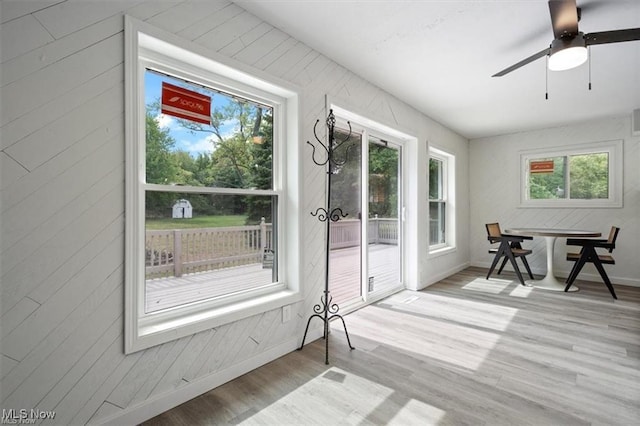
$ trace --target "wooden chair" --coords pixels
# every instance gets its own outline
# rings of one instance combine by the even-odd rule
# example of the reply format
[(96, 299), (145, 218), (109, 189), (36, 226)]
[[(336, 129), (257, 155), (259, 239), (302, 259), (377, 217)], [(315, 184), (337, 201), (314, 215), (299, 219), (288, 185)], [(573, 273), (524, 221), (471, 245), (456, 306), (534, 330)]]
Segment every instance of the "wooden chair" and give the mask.
[(500, 274), (508, 261), (510, 261), (516, 274), (522, 285), (526, 285), (515, 259), (520, 257), (531, 279), (535, 279), (525, 257), (533, 251), (522, 248), (521, 243), (525, 240), (532, 240), (531, 236), (519, 236), (503, 234), (498, 223), (490, 223), (485, 225), (487, 229), (488, 239), (491, 244), (500, 243), (499, 248), (489, 248), (489, 254), (495, 254), (492, 264), (487, 275), (487, 279), (489, 279), (497, 264), (500, 258), (504, 257), (501, 265), (496, 274)]
[[(615, 243), (620, 228), (612, 226), (609, 235), (608, 239), (586, 239), (581, 238), (573, 239), (567, 239), (567, 245), (580, 246), (581, 250), (577, 253), (567, 253), (566, 259), (575, 263), (566, 281), (565, 293), (571, 287), (585, 263), (593, 263), (599, 273), (614, 299), (617, 299), (614, 289), (603, 267), (603, 264), (615, 264), (615, 259), (610, 255), (615, 247)], [(598, 254), (595, 248), (603, 248), (608, 250), (609, 254)]]

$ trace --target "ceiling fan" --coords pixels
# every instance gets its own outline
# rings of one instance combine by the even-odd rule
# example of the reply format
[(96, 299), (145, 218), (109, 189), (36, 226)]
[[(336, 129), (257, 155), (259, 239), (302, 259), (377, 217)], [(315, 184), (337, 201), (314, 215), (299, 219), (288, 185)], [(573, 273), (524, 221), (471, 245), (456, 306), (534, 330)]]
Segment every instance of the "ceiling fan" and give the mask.
[(576, 4), (576, 0), (549, 0), (549, 8), (554, 38), (550, 46), (507, 68), (491, 76), (498, 77), (503, 76), (531, 62), (548, 55), (548, 69), (555, 71), (565, 70), (579, 66), (588, 59), (587, 46), (601, 44), (615, 43), (629, 41), (640, 40), (640, 28), (635, 28), (597, 32), (585, 34), (578, 30), (578, 23), (580, 19), (582, 10)]

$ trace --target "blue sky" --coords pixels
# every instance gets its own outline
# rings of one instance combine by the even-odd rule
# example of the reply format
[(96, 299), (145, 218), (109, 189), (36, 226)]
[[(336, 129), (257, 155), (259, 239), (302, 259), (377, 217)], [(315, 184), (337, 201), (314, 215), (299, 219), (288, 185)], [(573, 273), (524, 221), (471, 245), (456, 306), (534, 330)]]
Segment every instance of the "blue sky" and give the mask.
[[(214, 146), (211, 140), (213, 136), (209, 133), (194, 133), (181, 127), (175, 117), (164, 114), (160, 114), (155, 117), (157, 122), (163, 129), (168, 130), (172, 138), (176, 141), (175, 150), (180, 150), (188, 152), (191, 156), (196, 157), (201, 153), (209, 153), (214, 150)], [(148, 71), (145, 74), (145, 104), (149, 104), (159, 100), (161, 97), (161, 92), (162, 80), (175, 85), (189, 88), (213, 96), (212, 109), (226, 105), (230, 99), (214, 91), (209, 92), (205, 89), (199, 86), (190, 87), (183, 81)], [(234, 123), (230, 123), (226, 126), (223, 126), (222, 130), (229, 133), (233, 132), (234, 127)]]

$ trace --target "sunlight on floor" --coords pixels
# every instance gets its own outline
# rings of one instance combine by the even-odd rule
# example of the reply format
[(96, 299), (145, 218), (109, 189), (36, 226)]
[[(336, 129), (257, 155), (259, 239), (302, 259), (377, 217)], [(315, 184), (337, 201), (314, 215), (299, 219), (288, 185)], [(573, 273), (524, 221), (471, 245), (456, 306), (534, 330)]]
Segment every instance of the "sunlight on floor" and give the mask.
[(387, 424), (396, 425), (422, 425), (437, 424), (442, 419), (446, 412), (416, 399), (410, 399)]
[[(463, 309), (458, 310), (458, 318), (453, 321), (427, 317), (427, 315), (415, 315), (407, 316), (407, 311), (402, 312), (394, 309), (387, 309), (376, 306), (370, 306), (364, 310), (358, 311), (356, 315), (350, 316), (351, 320), (348, 326), (350, 335), (364, 336), (378, 343), (395, 348), (402, 352), (409, 351), (416, 354), (450, 363), (473, 371), (477, 370), (500, 339), (502, 335), (459, 323), (465, 320), (465, 313)], [(387, 325), (384, 330), (376, 325), (381, 321), (385, 321)], [(357, 320), (352, 320), (357, 315)]]
[(512, 280), (498, 279), (489, 279), (477, 278), (462, 287), (465, 290), (469, 290), (478, 291), (495, 294), (498, 294), (505, 290), (513, 282)]
[[(309, 412), (315, 413), (314, 418), (332, 419), (341, 424), (385, 424), (396, 425), (419, 424), (437, 424), (447, 412), (420, 401), (413, 399), (404, 399), (395, 394), (395, 390), (333, 366), (327, 371), (311, 380), (239, 424), (300, 424), (309, 418)], [(324, 404), (329, 394), (335, 403), (329, 407)], [(324, 395), (317, 400), (314, 395)]]
[[(380, 306), (388, 305), (394, 309), (425, 317), (458, 323), (463, 323), (482, 328), (500, 331), (504, 331), (517, 313), (518, 309), (491, 303), (486, 303), (426, 293), (418, 293), (412, 292), (408, 298), (407, 292), (401, 292), (386, 299)], [(469, 312), (481, 312), (482, 316), (469, 317)]]
[(532, 292), (534, 287), (518, 285), (517, 287), (512, 290), (509, 294), (511, 296), (516, 297), (527, 298)]
[(515, 297), (527, 298), (531, 294), (533, 287), (521, 285), (514, 281), (513, 280), (499, 279), (494, 278), (490, 279), (477, 278), (462, 287), (462, 289), (494, 294), (499, 294), (508, 289), (509, 286), (516, 284), (516, 287), (508, 295)]

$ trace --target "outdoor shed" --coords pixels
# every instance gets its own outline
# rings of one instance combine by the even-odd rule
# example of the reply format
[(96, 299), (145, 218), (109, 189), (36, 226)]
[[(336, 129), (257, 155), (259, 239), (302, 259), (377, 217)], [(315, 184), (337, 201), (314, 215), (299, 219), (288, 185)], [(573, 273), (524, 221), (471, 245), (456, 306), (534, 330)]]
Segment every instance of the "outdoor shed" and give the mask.
[(179, 199), (181, 200), (176, 201), (172, 209), (172, 218), (192, 218), (192, 205), (188, 200), (184, 199)]

